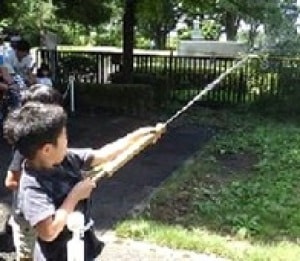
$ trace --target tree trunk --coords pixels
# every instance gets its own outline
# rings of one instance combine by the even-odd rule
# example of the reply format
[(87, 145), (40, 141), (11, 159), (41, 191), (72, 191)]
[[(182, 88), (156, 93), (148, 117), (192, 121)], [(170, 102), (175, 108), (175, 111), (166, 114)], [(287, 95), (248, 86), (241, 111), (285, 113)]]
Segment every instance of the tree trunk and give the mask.
[(227, 38), (227, 40), (231, 41), (235, 41), (236, 40), (237, 32), (239, 24), (239, 19), (235, 14), (228, 12), (226, 12), (225, 15), (225, 30)]
[(167, 34), (168, 34), (165, 30), (161, 29), (161, 26), (156, 28), (154, 37), (155, 43), (156, 48), (161, 50), (165, 50), (166, 49), (167, 39)]
[(133, 61), (134, 38), (135, 13), (135, 7), (136, 1), (134, 0), (125, 0), (124, 12), (123, 21), (123, 54), (122, 71), (124, 83), (132, 83)]
[(259, 25), (260, 24), (254, 23), (256, 24), (251, 23), (250, 25), (249, 36), (249, 44), (250, 48), (254, 47), (255, 41), (255, 39), (257, 35), (258, 34), (257, 29)]

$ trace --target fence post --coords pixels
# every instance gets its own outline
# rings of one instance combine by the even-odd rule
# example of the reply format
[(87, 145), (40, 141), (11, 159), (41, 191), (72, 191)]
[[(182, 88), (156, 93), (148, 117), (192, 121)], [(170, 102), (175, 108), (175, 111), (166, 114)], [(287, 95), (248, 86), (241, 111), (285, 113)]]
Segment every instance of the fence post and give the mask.
[(75, 113), (75, 88), (74, 84), (75, 80), (75, 76), (74, 75), (70, 75), (69, 78), (70, 94), (70, 110), (72, 114)]

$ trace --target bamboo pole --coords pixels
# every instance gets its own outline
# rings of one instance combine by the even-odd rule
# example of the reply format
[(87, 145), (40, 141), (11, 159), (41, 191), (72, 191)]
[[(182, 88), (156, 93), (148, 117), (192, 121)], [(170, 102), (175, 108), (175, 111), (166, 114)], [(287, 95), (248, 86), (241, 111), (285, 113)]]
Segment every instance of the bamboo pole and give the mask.
[(122, 167), (129, 161), (132, 159), (147, 147), (155, 143), (159, 137), (165, 130), (165, 124), (159, 123), (156, 126), (157, 131), (153, 132), (150, 133), (142, 137), (136, 142), (131, 145), (127, 150), (117, 156), (115, 159), (101, 165), (94, 167), (88, 175), (89, 176), (96, 182), (100, 180), (102, 178), (106, 176), (110, 177), (118, 170)]

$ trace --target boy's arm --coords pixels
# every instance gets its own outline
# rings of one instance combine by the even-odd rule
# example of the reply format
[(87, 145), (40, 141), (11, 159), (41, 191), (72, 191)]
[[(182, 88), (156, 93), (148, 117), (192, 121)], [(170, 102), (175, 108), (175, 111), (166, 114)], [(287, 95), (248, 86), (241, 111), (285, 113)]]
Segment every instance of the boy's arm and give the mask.
[(93, 159), (91, 163), (91, 167), (97, 166), (108, 162), (113, 160), (119, 155), (129, 149), (133, 144), (137, 143), (146, 136), (152, 133), (156, 135), (153, 135), (153, 142), (155, 142), (162, 134), (165, 130), (165, 125), (161, 124), (154, 127), (146, 127), (140, 128), (130, 133), (114, 142), (110, 143), (111, 144), (106, 145), (100, 149), (94, 151)]
[(7, 173), (5, 180), (5, 187), (12, 190), (16, 190), (18, 187), (19, 182), (21, 174), (21, 172), (20, 171), (16, 171), (8, 170)]
[(96, 185), (95, 182), (90, 179), (85, 179), (75, 185), (71, 191), (67, 196), (60, 207), (56, 210), (54, 216), (49, 216), (36, 224), (35, 226), (37, 233), (38, 237), (45, 241), (50, 242), (56, 239), (58, 235), (62, 232), (66, 224), (68, 215), (73, 212), (76, 206), (80, 200), (88, 198), (90, 196), (91, 192)]
[(13, 157), (9, 165), (7, 173), (5, 180), (5, 186), (9, 189), (14, 190), (18, 188), (20, 177), (21, 177), (22, 163), (24, 159), (24, 157), (18, 152), (20, 151), (15, 150), (14, 153)]
[(45, 241), (50, 242), (54, 240), (61, 232), (66, 224), (67, 218), (69, 213), (73, 212), (79, 200), (74, 197), (73, 193), (70, 193), (64, 201), (62, 205), (61, 205), (59, 209), (57, 209), (54, 216), (50, 216), (47, 218), (43, 220), (36, 225), (36, 229), (38, 237)]

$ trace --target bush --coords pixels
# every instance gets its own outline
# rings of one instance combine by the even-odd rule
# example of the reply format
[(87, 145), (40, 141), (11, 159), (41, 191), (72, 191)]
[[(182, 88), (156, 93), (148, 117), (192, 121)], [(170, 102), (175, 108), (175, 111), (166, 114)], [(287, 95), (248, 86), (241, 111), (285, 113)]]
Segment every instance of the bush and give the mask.
[[(153, 96), (153, 102), (155, 103), (155, 107), (160, 107), (165, 105), (168, 101), (170, 88), (169, 89), (169, 84), (166, 76), (160, 75), (152, 73), (133, 73), (133, 84), (144, 85), (152, 86)], [(124, 82), (122, 73), (118, 72), (110, 75), (111, 82), (114, 84), (120, 84)]]
[[(140, 115), (146, 112), (155, 108), (154, 103), (154, 94), (153, 89), (150, 85), (134, 84), (107, 84), (103, 85), (97, 84), (75, 83), (75, 93), (76, 107), (81, 111), (93, 111), (101, 109), (124, 113), (138, 114)], [(66, 103), (70, 102), (67, 99)]]

